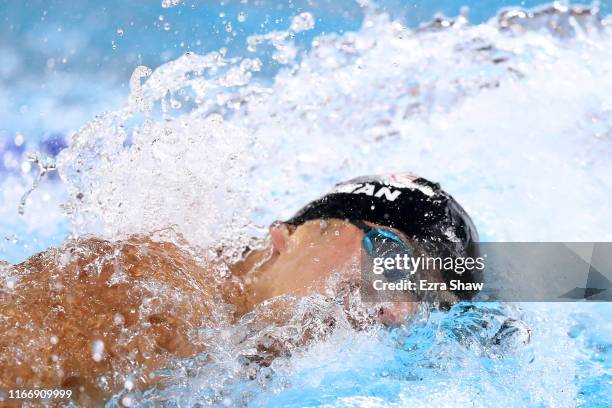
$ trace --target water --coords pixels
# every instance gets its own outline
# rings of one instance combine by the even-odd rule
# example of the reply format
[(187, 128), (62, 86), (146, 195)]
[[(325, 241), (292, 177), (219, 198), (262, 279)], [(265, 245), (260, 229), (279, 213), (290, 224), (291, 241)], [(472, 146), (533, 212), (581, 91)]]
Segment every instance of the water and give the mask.
[[(380, 6), (291, 3), (280, 6), (230, 3), (210, 8), (167, 2), (138, 13), (123, 2), (89, 10), (80, 2), (70, 12), (55, 2), (41, 3), (4, 4), (3, 67), (3, 90), (1, 155), (0, 255), (13, 263), (73, 235), (94, 234), (115, 238), (150, 230), (171, 241), (182, 235), (194, 246), (202, 248), (221, 241), (229, 258), (271, 221), (284, 218), (340, 180), (362, 174), (407, 170), (441, 182), (470, 212), (484, 241), (606, 241), (612, 239), (611, 197), (612, 111), (612, 54), (609, 9), (567, 9), (563, 4), (540, 9), (534, 18), (518, 19), (496, 13), (505, 3), (472, 3), (469, 22), (462, 16), (422, 27), (436, 11), (458, 16), (460, 2), (445, 2), (436, 10), (424, 2), (403, 6), (389, 2)], [(299, 350), (249, 379), (247, 367), (234, 357), (247, 346), (226, 341), (214, 353), (216, 365), (193, 362), (197, 373), (171, 372), (174, 386), (164, 392), (140, 397), (145, 405), (165, 401), (263, 406), (496, 406), (609, 406), (611, 402), (610, 306), (606, 304), (518, 304), (504, 305), (456, 306), (452, 313), (423, 314), (409, 327), (391, 332), (376, 328), (358, 333), (344, 324), (305, 350)], [(26, 200), (22, 218), (17, 215), (19, 202), (38, 176), (38, 168), (24, 159), (29, 149), (57, 159), (58, 171), (49, 173)], [(494, 336), (509, 316), (532, 330), (529, 345), (516, 338), (495, 346)], [(336, 313), (334, 307), (310, 298), (303, 307), (319, 316)], [(251, 324), (246, 321), (214, 336), (234, 340)], [(30, 38), (20, 49), (14, 38)], [(215, 36), (205, 35), (214, 26)]]

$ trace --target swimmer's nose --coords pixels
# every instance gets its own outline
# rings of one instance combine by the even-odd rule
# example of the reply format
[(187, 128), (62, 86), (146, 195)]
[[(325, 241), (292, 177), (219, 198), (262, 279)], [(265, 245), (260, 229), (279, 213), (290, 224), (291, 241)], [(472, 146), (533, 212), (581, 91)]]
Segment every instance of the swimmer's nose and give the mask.
[(270, 235), (272, 243), (274, 250), (280, 253), (285, 252), (287, 248), (287, 242), (290, 236), (290, 232), (288, 226), (284, 223), (280, 221), (276, 221), (270, 225), (269, 230)]

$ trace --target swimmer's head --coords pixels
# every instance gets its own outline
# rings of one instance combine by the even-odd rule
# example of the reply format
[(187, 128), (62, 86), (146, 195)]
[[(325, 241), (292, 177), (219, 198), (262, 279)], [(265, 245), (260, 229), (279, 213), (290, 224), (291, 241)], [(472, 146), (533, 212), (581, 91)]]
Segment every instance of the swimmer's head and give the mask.
[[(337, 184), (332, 191), (307, 205), (285, 223), (294, 227), (318, 220), (336, 220), (351, 223), (364, 222), (368, 225), (386, 227), (400, 232), (405, 239), (424, 250), (427, 256), (443, 257), (477, 257), (477, 250), (475, 244), (478, 240), (478, 234), (472, 221), (463, 208), (455, 201), (453, 197), (441, 189), (440, 185), (416, 176), (404, 174), (391, 174), (379, 176), (365, 176)], [(460, 278), (463, 283), (479, 282), (481, 278), (480, 270), (467, 270), (459, 276), (453, 271), (440, 271), (445, 282)], [(474, 295), (474, 291), (453, 291), (459, 300), (468, 299)]]

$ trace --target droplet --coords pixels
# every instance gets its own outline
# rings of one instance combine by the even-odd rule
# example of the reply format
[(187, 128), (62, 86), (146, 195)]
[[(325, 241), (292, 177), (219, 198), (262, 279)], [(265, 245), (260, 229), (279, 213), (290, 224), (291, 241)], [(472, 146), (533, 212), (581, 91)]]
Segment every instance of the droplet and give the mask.
[(299, 32), (308, 30), (312, 29), (315, 25), (315, 21), (313, 15), (307, 12), (303, 12), (293, 18), (290, 26), (290, 30), (296, 33)]
[(182, 106), (181, 102), (175, 99), (171, 99), (170, 103), (172, 108), (175, 109), (180, 109)]
[(19, 146), (23, 145), (23, 144), (25, 140), (23, 135), (19, 133), (17, 133), (14, 139), (14, 142), (15, 146)]
[(92, 359), (97, 362), (99, 362), (103, 359), (104, 353), (104, 345), (103, 341), (98, 339), (99, 340), (95, 340), (92, 344)]
[(134, 383), (132, 379), (133, 378), (127, 378), (124, 383), (124, 388), (128, 390), (132, 390), (133, 386), (134, 388)]
[(245, 22), (246, 20), (246, 14), (243, 12), (239, 12), (238, 16), (237, 17), (237, 21), (241, 23)]
[(162, 8), (168, 8), (176, 6), (181, 3), (181, 0), (162, 0), (161, 4)]
[(121, 325), (124, 323), (125, 319), (122, 314), (118, 313), (116, 313), (113, 317), (113, 323), (116, 325)]
[(116, 31), (117, 35), (121, 37), (124, 35), (124, 30), (122, 28), (118, 28)]
[(32, 164), (29, 162), (25, 162), (21, 163), (21, 172), (24, 174), (28, 174), (32, 168)]
[(50, 337), (50, 340), (51, 344), (55, 345), (58, 344), (59, 340), (57, 336), (54, 335)]
[(227, 32), (232, 32), (233, 28), (231, 22), (227, 22), (225, 26), (226, 33)]
[(15, 280), (16, 279), (10, 278), (6, 281), (6, 285), (8, 289), (14, 289), (16, 283)]
[(134, 404), (134, 400), (132, 396), (128, 395), (125, 395), (121, 400), (121, 404), (126, 407), (132, 407)]
[(171, 24), (167, 22), (163, 25), (163, 29), (166, 31), (169, 31), (171, 28)]

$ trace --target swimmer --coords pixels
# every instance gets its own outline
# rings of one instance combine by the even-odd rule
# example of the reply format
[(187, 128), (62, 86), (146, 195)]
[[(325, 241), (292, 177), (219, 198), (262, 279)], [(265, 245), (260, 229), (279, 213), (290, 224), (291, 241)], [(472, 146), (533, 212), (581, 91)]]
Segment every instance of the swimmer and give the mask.
[[(289, 319), (288, 299), (318, 294), (331, 297), (345, 296), (360, 285), (360, 265), (362, 254), (374, 254), (381, 243), (392, 243), (435, 255), (467, 256), (478, 236), (472, 221), (458, 203), (437, 184), (411, 175), (396, 174), (362, 177), (338, 184), (331, 192), (307, 205), (288, 221), (272, 223), (267, 240), (259, 248), (248, 250), (240, 261), (228, 266), (229, 275), (221, 279), (214, 273), (218, 264), (207, 262), (187, 245), (156, 241), (146, 236), (133, 236), (126, 240), (111, 242), (95, 238), (82, 238), (69, 242), (59, 249), (50, 249), (14, 266), (0, 264), (0, 276), (5, 276), (0, 291), (0, 389), (60, 388), (73, 390), (73, 401), (83, 405), (97, 405), (120, 390), (143, 389), (160, 383), (159, 370), (173, 366), (176, 359), (193, 357), (207, 350), (210, 345), (196, 333), (198, 329), (230, 325), (251, 311), (268, 307), (268, 312), (257, 315), (270, 324)], [(424, 298), (412, 292), (402, 302), (388, 302), (375, 305), (372, 319), (388, 325), (402, 324)], [(439, 295), (440, 304), (446, 305), (472, 297), (472, 292), (450, 291)], [(462, 275), (463, 282), (481, 279), (474, 270)], [(446, 281), (453, 278), (440, 272), (436, 279)]]

